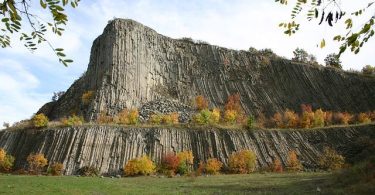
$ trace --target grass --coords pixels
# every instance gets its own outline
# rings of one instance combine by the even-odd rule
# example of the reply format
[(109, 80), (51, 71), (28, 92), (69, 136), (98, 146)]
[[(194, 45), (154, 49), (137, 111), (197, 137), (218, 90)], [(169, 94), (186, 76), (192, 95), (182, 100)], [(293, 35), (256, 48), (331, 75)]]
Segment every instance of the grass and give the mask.
[(271, 173), (255, 173), (247, 175), (222, 175), (212, 176), (164, 178), (152, 177), (145, 177), (123, 178), (119, 179), (115, 178), (81, 177), (69, 176), (54, 177), (50, 176), (33, 176), (11, 175), (0, 175), (0, 194), (317, 194), (317, 187), (321, 188), (321, 193), (331, 193), (340, 192), (340, 189), (326, 188), (328, 182), (331, 177), (331, 173), (285, 173), (281, 174)]

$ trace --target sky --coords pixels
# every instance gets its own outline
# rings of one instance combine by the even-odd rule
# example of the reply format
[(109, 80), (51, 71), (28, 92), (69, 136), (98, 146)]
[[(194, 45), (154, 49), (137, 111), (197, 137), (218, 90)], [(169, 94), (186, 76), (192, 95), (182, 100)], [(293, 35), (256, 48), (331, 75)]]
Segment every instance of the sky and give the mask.
[[(334, 28), (324, 25), (318, 25), (316, 20), (308, 22), (302, 16), (301, 30), (291, 37), (284, 35), (278, 24), (289, 20), (292, 7), (292, 2), (287, 6), (280, 5), (272, 0), (186, 0), (83, 0), (76, 9), (68, 8), (69, 21), (64, 34), (60, 37), (47, 35), (48, 40), (57, 48), (62, 47), (69, 58), (74, 59), (73, 63), (66, 67), (59, 63), (49, 47), (45, 44), (40, 46), (36, 52), (31, 53), (13, 36), (11, 48), (0, 49), (0, 126), (5, 122), (13, 123), (30, 117), (44, 104), (50, 101), (54, 92), (67, 90), (71, 84), (83, 74), (87, 68), (93, 40), (102, 33), (109, 20), (116, 18), (127, 18), (132, 19), (152, 28), (161, 34), (174, 38), (190, 37), (196, 40), (203, 40), (215, 45), (238, 50), (248, 50), (249, 46), (258, 49), (270, 48), (278, 55), (289, 58), (293, 56), (293, 50), (298, 47), (303, 49), (316, 56), (319, 62), (323, 64), (325, 56), (338, 51), (338, 44), (330, 41), (337, 34), (343, 34), (343, 21), (337, 23)], [(347, 52), (342, 57), (343, 67), (347, 70), (351, 69), (360, 70), (363, 66), (368, 64), (375, 65), (374, 53), (375, 49), (375, 40), (371, 39), (357, 55)], [(358, 1), (341, 0), (341, 9), (351, 12), (366, 6), (369, 1), (365, 0)], [(49, 16), (36, 4), (32, 6), (32, 12), (49, 21)], [(327, 41), (325, 48), (321, 49), (317, 46), (323, 38)], [(364, 20), (359, 19), (355, 24), (363, 24)]]

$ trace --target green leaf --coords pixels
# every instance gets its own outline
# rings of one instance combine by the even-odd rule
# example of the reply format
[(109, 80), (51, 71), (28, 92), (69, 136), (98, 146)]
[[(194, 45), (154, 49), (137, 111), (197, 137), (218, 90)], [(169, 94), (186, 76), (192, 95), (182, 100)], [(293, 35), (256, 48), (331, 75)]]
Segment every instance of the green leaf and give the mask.
[(324, 48), (326, 44), (325, 39), (323, 39), (320, 44), (320, 48)]
[(40, 0), (40, 4), (43, 9), (46, 9), (47, 5), (43, 0)]

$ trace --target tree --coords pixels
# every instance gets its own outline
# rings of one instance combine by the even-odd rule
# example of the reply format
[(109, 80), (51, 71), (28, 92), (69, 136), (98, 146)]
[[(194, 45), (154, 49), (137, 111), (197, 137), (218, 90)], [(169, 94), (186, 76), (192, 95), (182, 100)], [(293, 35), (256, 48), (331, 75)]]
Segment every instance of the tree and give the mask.
[(362, 73), (368, 75), (370, 75), (375, 74), (375, 67), (373, 67), (370, 65), (366, 65), (366, 66), (362, 68)]
[[(321, 26), (321, 24), (326, 23), (332, 27), (336, 23), (344, 20), (346, 33), (334, 36), (333, 40), (341, 43), (338, 54), (339, 58), (349, 47), (352, 53), (353, 51), (356, 55), (362, 46), (374, 35), (375, 21), (375, 16), (370, 14), (370, 18), (363, 18), (366, 17), (364, 13), (370, 9), (375, 7), (374, 5), (375, 1), (369, 1), (368, 4), (361, 9), (351, 13), (347, 13), (341, 9), (340, 3), (336, 0), (328, 0), (324, 1), (320, 0), (297, 0), (291, 12), (291, 17), (290, 21), (281, 23), (278, 25), (284, 29), (284, 33), (290, 36), (296, 33), (300, 28), (300, 24), (298, 21), (298, 16), (305, 15), (308, 21), (317, 20)], [(274, 0), (284, 5), (288, 4), (288, 0)], [(325, 47), (326, 42), (323, 38), (320, 44), (321, 48)], [(354, 21), (357, 17), (359, 25), (356, 26)], [(363, 19), (368, 19), (364, 24)]]
[(337, 68), (342, 69), (341, 61), (340, 60), (338, 55), (333, 53), (331, 54), (330, 54), (324, 59), (326, 66), (333, 67)]
[[(10, 37), (12, 34), (18, 36), (21, 42), (23, 42), (25, 47), (32, 52), (36, 50), (39, 44), (46, 42), (54, 52), (58, 58), (60, 63), (66, 66), (74, 61), (67, 59), (63, 48), (56, 48), (46, 39), (48, 31), (57, 36), (61, 36), (64, 30), (64, 27), (68, 21), (68, 17), (63, 9), (69, 5), (74, 8), (78, 5), (79, 0), (39, 0), (40, 7), (45, 10), (46, 14), (50, 15), (53, 18), (50, 20), (46, 20), (35, 14), (36, 11), (32, 9), (30, 0), (22, 0), (17, 2), (14, 0), (4, 0), (0, 5), (0, 27), (1, 31), (0, 36), (0, 45), (2, 48), (11, 47), (11, 41)], [(25, 24), (27, 24), (31, 30), (26, 30)]]
[(55, 102), (61, 98), (65, 93), (64, 91), (60, 91), (58, 92), (54, 92), (54, 93), (51, 100), (54, 102)]
[(303, 49), (297, 48), (293, 51), (294, 57), (292, 59), (293, 61), (307, 63), (308, 61), (309, 54)]

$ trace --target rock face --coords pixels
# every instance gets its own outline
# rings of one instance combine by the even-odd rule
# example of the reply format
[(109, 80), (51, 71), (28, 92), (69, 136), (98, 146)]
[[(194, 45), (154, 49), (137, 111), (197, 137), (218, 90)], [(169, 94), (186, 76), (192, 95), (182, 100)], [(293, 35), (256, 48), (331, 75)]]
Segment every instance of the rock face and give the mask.
[(130, 128), (111, 126), (87, 126), (50, 129), (39, 131), (0, 131), (0, 146), (16, 157), (15, 168), (25, 168), (26, 156), (31, 153), (41, 153), (45, 154), (50, 163), (55, 162), (63, 162), (66, 175), (75, 174), (78, 169), (84, 166), (94, 166), (99, 169), (102, 174), (110, 174), (115, 175), (120, 173), (123, 166), (128, 160), (146, 154), (150, 156), (155, 162), (160, 162), (162, 156), (167, 153), (191, 150), (194, 156), (195, 166), (200, 161), (215, 157), (226, 164), (229, 156), (232, 152), (244, 149), (250, 149), (256, 153), (258, 167), (264, 167), (271, 164), (274, 158), (278, 157), (285, 166), (288, 151), (296, 149), (299, 158), (306, 168), (315, 168), (324, 146), (330, 146), (348, 158), (355, 155), (350, 144), (359, 137), (363, 135), (375, 140), (375, 124), (362, 126), (303, 130), (264, 130), (238, 131), (219, 129), (201, 129), (151, 128)]
[[(195, 43), (188, 40), (179, 40), (166, 37), (143, 25), (131, 20), (117, 19), (109, 22), (103, 33), (94, 41), (87, 72), (71, 86), (69, 90), (56, 102), (48, 103), (38, 111), (48, 115), (50, 119), (55, 119), (75, 113), (83, 116), (88, 120), (94, 120), (101, 111), (113, 115), (125, 108), (140, 107), (148, 102), (162, 98), (175, 100), (189, 105), (196, 95), (205, 95), (212, 106), (220, 107), (224, 105), (229, 94), (240, 93), (242, 106), (247, 114), (256, 114), (262, 112), (268, 115), (289, 108), (298, 111), (300, 104), (310, 104), (315, 108), (322, 108), (328, 110), (357, 112), (375, 110), (375, 79), (341, 71), (330, 68), (318, 67), (295, 63), (272, 54), (268, 54), (260, 52), (249, 52), (232, 50), (203, 43)], [(81, 100), (82, 94), (88, 91), (94, 91), (94, 95), (88, 104), (84, 105)]]

